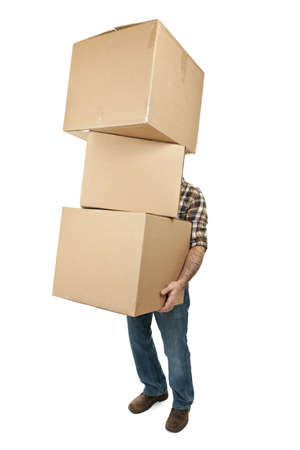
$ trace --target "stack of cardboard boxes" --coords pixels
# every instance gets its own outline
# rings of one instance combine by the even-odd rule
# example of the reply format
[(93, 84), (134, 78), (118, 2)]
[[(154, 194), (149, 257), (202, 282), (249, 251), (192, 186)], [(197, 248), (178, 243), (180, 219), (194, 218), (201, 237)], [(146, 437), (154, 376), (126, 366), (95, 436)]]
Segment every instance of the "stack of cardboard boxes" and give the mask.
[[(81, 195), (81, 208), (63, 208), (53, 290), (53, 295), (120, 313), (135, 316), (157, 310), (162, 306), (165, 300), (160, 291), (178, 277), (189, 249), (191, 223), (177, 218), (185, 153), (195, 153), (201, 104), (203, 81), (203, 72), (159, 21), (153, 20), (147, 22), (124, 26), (74, 44), (72, 58), (64, 126), (65, 131), (87, 140), (87, 145)], [(183, 303), (183, 291), (179, 302)]]

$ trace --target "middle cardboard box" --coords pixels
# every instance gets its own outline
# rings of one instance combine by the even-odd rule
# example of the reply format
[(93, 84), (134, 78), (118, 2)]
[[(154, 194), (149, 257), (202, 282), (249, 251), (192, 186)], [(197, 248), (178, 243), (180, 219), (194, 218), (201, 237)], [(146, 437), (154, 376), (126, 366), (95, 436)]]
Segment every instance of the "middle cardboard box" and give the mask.
[(88, 135), (81, 194), (81, 207), (108, 209), (124, 211), (142, 212), (177, 218), (185, 153), (184, 147), (180, 145), (101, 133), (92, 132)]

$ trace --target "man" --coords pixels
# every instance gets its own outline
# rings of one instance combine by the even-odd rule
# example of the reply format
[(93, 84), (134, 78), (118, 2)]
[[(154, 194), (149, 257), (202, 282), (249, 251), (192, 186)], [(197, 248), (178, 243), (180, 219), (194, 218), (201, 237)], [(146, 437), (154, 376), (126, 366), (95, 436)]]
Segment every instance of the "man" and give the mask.
[[(167, 300), (160, 310), (150, 313), (135, 317), (127, 316), (129, 338), (137, 372), (141, 382), (145, 385), (143, 392), (130, 403), (128, 407), (131, 412), (136, 413), (144, 412), (156, 402), (160, 402), (168, 398), (167, 382), (159, 361), (154, 343), (152, 338), (151, 323), (154, 315), (162, 337), (165, 353), (168, 359), (169, 383), (173, 393), (173, 402), (171, 411), (165, 425), (168, 431), (177, 432), (181, 431), (187, 423), (191, 405), (194, 399), (194, 393), (191, 369), (190, 354), (187, 342), (188, 314), (190, 303), (188, 284), (189, 280), (193, 277), (200, 267), (207, 247), (207, 213), (205, 199), (200, 189), (193, 186), (182, 178), (180, 204), (179, 202), (178, 218), (190, 221), (192, 225), (190, 244), (190, 249), (181, 272), (177, 280), (172, 282), (160, 292), (163, 296), (167, 294)], [(182, 289), (184, 289), (184, 304), (175, 305)]]

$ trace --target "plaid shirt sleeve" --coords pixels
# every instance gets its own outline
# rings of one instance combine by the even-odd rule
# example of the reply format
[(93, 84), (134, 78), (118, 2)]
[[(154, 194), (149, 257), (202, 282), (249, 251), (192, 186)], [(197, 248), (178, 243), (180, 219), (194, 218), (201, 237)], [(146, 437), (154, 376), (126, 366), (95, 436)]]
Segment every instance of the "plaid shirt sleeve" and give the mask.
[(199, 189), (195, 189), (191, 198), (191, 202), (186, 214), (186, 219), (192, 223), (190, 246), (190, 248), (198, 245), (204, 247), (207, 251), (207, 224), (208, 220), (206, 204), (205, 199), (202, 193)]
[(197, 246), (203, 246), (207, 251), (207, 227), (208, 219), (205, 199), (200, 189), (185, 181), (182, 176), (180, 201), (178, 211), (178, 218), (184, 220), (190, 221), (192, 225), (190, 241), (190, 248)]

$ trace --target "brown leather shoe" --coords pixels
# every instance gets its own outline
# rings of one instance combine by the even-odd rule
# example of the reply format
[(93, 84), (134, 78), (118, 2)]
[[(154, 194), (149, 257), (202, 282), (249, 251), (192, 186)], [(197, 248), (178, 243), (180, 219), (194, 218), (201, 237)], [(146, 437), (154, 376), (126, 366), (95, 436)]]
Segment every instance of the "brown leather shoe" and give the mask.
[(168, 397), (168, 392), (167, 389), (164, 393), (157, 396), (150, 396), (143, 393), (142, 393), (133, 400), (131, 402), (128, 406), (128, 409), (133, 413), (140, 413), (145, 411), (149, 409), (154, 403), (163, 401), (167, 399)]
[(189, 408), (182, 410), (172, 408), (166, 423), (166, 429), (171, 432), (178, 432), (180, 431), (187, 425), (189, 416), (190, 406)]

